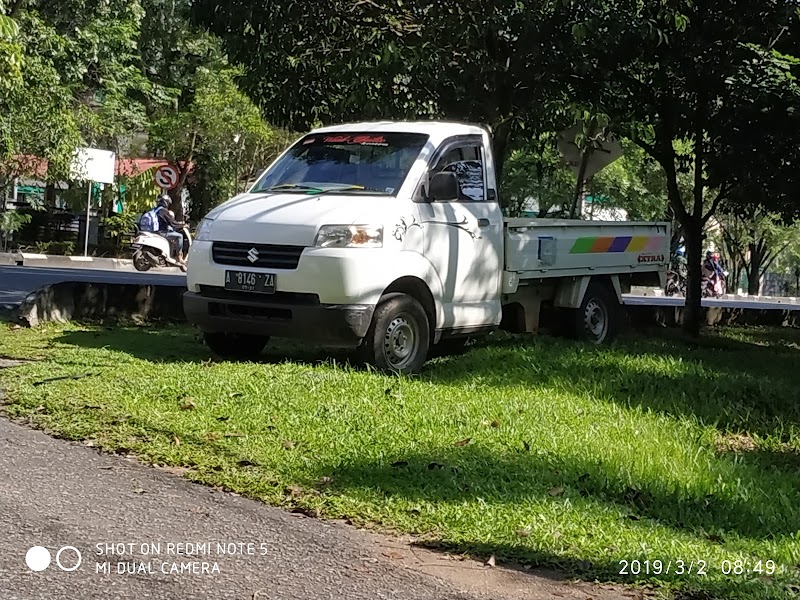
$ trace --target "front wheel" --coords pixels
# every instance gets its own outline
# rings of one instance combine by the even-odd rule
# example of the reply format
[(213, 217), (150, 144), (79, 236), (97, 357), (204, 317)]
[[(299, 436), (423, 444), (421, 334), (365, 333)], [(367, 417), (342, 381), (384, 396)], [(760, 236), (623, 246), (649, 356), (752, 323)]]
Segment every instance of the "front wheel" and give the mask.
[(134, 268), (138, 271), (144, 272), (149, 270), (152, 266), (149, 260), (146, 258), (141, 250), (137, 250), (133, 255), (132, 260)]
[(269, 340), (269, 336), (262, 336), (246, 334), (223, 333), (217, 332), (204, 332), (204, 340), (206, 344), (212, 352), (222, 358), (235, 359), (250, 359), (257, 358), (261, 353)]
[(574, 310), (572, 316), (572, 333), (575, 338), (597, 345), (608, 343), (615, 338), (619, 327), (620, 309), (616, 296), (609, 287), (597, 282), (592, 282), (589, 286), (579, 309)]
[(394, 293), (384, 297), (377, 306), (370, 326), (360, 348), (362, 356), (366, 362), (385, 372), (401, 374), (411, 374), (418, 373), (427, 359), (430, 342), (430, 326), (428, 318), (421, 304), (414, 298), (406, 294)]

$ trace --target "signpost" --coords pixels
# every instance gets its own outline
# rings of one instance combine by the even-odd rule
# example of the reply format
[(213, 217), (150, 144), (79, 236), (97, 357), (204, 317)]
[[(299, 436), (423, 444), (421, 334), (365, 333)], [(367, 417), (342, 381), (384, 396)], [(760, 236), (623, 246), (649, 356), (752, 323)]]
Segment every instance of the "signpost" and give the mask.
[(179, 175), (177, 169), (170, 165), (164, 165), (157, 170), (155, 174), (155, 182), (165, 192), (174, 188), (178, 185), (179, 179)]
[[(592, 176), (622, 156), (623, 152), (621, 145), (614, 139), (592, 140), (584, 149), (575, 144), (576, 136), (583, 132), (583, 128), (580, 124), (562, 132), (558, 142), (558, 147), (566, 163), (577, 174), (577, 182), (575, 196), (570, 216), (574, 219), (579, 200), (585, 184)], [(593, 131), (589, 130), (589, 135), (593, 136)]]
[(87, 182), (88, 186), (87, 205), (85, 231), (85, 239), (84, 256), (88, 256), (88, 248), (91, 204), (92, 196), (92, 182), (110, 184), (114, 183), (116, 161), (115, 153), (111, 151), (89, 148), (81, 148), (76, 151), (71, 167), (71, 177), (75, 180), (83, 180)]

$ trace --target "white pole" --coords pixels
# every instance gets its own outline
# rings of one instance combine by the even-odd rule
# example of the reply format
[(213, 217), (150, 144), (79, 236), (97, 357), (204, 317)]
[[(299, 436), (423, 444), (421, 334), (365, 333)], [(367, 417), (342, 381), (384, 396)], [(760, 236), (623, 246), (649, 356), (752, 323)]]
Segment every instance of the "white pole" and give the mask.
[(85, 243), (84, 256), (88, 257), (89, 228), (90, 222), (91, 195), (92, 191), (92, 182), (88, 180), (88, 184), (87, 207), (86, 217), (85, 234)]

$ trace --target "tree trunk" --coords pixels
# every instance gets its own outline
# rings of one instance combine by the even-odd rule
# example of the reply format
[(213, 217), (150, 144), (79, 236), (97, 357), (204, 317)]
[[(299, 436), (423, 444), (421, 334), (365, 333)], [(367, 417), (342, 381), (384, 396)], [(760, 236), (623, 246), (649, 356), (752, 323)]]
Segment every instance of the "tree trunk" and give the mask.
[(690, 223), (684, 224), (684, 233), (687, 249), (688, 273), (687, 289), (684, 320), (683, 326), (685, 331), (692, 336), (699, 336), (701, 326), (702, 308), (701, 304), (702, 298), (702, 246), (703, 242), (702, 227), (699, 217), (690, 214)]
[(498, 188), (502, 178), (503, 170), (508, 151), (511, 135), (511, 127), (506, 121), (501, 121), (492, 127), (493, 151), (495, 172)]
[(748, 284), (748, 294), (756, 296), (760, 293), (760, 276), (763, 257), (761, 250), (758, 245), (754, 243), (749, 243), (750, 256), (750, 260), (747, 266)]

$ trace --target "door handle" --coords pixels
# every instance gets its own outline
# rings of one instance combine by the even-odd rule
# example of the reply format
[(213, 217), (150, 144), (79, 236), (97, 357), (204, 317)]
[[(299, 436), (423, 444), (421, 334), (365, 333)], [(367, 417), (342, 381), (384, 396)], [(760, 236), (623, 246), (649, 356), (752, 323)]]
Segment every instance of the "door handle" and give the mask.
[(478, 226), (481, 227), (487, 227), (491, 224), (490, 223), (489, 219), (485, 218), (479, 218), (478, 221)]

